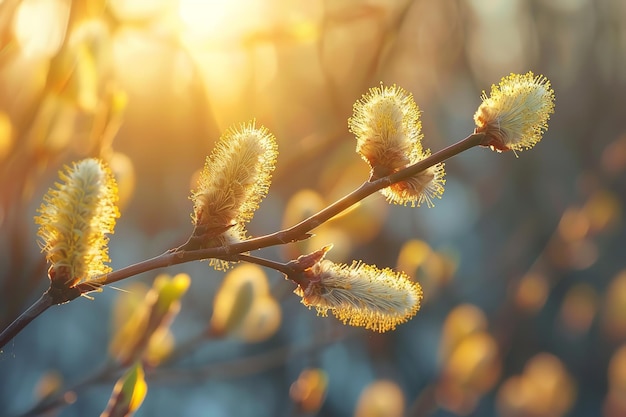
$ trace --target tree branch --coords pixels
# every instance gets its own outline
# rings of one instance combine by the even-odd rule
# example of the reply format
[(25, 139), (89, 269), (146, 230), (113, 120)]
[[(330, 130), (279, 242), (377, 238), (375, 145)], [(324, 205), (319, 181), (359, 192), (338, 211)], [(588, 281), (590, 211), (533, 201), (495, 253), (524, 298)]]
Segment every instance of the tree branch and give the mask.
[[(418, 162), (390, 175), (371, 181), (366, 182), (352, 192), (299, 223), (289, 228), (227, 246), (186, 251), (169, 251), (152, 259), (117, 270), (98, 278), (99, 285), (107, 285), (140, 273), (162, 267), (211, 258), (227, 258), (233, 255), (278, 245), (294, 242), (307, 237), (310, 231), (372, 194), (392, 184), (406, 179), (447, 159), (473, 147), (480, 145), (485, 133), (474, 133), (462, 140)], [(81, 284), (86, 291), (93, 290), (93, 283), (89, 284)]]
[(54, 304), (52, 296), (47, 291), (34, 303), (24, 312), (19, 316), (6, 328), (0, 333), (0, 348), (4, 347), (12, 339), (31, 322)]

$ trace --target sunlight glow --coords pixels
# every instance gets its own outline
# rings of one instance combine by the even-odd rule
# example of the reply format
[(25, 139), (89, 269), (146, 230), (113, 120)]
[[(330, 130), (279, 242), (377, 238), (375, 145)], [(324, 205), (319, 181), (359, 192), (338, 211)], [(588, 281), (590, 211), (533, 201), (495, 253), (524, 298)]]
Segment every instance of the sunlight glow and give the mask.
[(259, 29), (262, 24), (267, 24), (268, 20), (267, 11), (267, 5), (263, 6), (263, 2), (256, 0), (226, 1), (217, 0), (180, 0), (179, 9), (180, 18), (190, 37), (203, 40), (216, 39), (228, 39), (232, 40), (240, 38), (249, 33)]
[(19, 6), (16, 12), (13, 23), (13, 33), (25, 56), (46, 58), (51, 57), (58, 51), (62, 44), (65, 37), (71, 3), (67, 0), (24, 0)]

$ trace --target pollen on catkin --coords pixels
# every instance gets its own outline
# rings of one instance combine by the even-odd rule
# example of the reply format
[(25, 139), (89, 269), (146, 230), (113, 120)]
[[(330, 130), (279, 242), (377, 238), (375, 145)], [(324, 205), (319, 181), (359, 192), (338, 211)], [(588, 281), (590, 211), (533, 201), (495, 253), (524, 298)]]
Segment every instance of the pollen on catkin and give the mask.
[(548, 79), (541, 75), (535, 76), (531, 71), (523, 75), (513, 73), (503, 78), (498, 85), (492, 85), (489, 97), (483, 90), (482, 97), (482, 102), (474, 116), (477, 133), (484, 132), (486, 136), (482, 144), (500, 152), (508, 150), (520, 151), (531, 148), (541, 140), (543, 133), (547, 130), (550, 114), (554, 113), (554, 93)]
[(348, 119), (349, 130), (356, 135), (357, 143), (356, 150), (372, 169), (382, 166), (392, 170), (405, 166), (409, 161), (409, 153), (417, 151), (419, 154), (422, 150), (421, 141), (422, 137), (421, 130), (420, 111), (411, 94), (399, 86), (385, 86), (381, 83), (380, 87), (371, 88), (368, 93), (355, 103), (353, 107), (353, 116)]
[(201, 226), (207, 230), (221, 230), (227, 242), (232, 242), (245, 239), (245, 223), (250, 221), (261, 200), (265, 197), (268, 191), (277, 155), (277, 146), (275, 137), (264, 127), (256, 127), (254, 120), (236, 127), (231, 127), (224, 133), (207, 159), (200, 176), (197, 189), (192, 194), (191, 198), (194, 203), (193, 222), (195, 226)]
[[(411, 94), (399, 86), (384, 86), (373, 88), (354, 104), (353, 115), (348, 121), (350, 131), (355, 134), (357, 141), (356, 150), (372, 169), (372, 179), (392, 174), (429, 156), (431, 151), (422, 147), (421, 141), (423, 137), (421, 130), (420, 111)], [(439, 163), (405, 180), (396, 183), (380, 191), (393, 204), (408, 204), (418, 206), (425, 202), (429, 207), (433, 207), (433, 199), (442, 195), (445, 182), (443, 178), (445, 174), (443, 164)]]
[(113, 234), (116, 219), (120, 215), (116, 205), (117, 199), (117, 186), (112, 173), (106, 164), (99, 159), (89, 158), (75, 163), (59, 173), (61, 182), (55, 184), (57, 189), (50, 188), (34, 220), (39, 226), (38, 235), (41, 239), (40, 245), (50, 265), (50, 278), (64, 279), (63, 284), (70, 288), (80, 283), (92, 281), (95, 277), (109, 272), (111, 268), (104, 264), (110, 261), (107, 248), (108, 240), (107, 234)]
[[(406, 179), (393, 184), (381, 190), (381, 192), (387, 199), (391, 203), (404, 205), (409, 204), (414, 207), (426, 203), (427, 207), (434, 207), (434, 198), (441, 198), (444, 191), (445, 179), (445, 171), (443, 163), (438, 163)], [(415, 160), (411, 158), (411, 164), (418, 162), (426, 157), (430, 156), (430, 150), (425, 150), (422, 155), (418, 156)]]
[(408, 276), (401, 272), (395, 272), (387, 268), (381, 269), (358, 262), (353, 262), (352, 265), (336, 264), (328, 260), (322, 260), (303, 273), (309, 282), (299, 285), (295, 293), (302, 297), (302, 303), (310, 308), (314, 307), (320, 316), (326, 316), (329, 311), (345, 324), (362, 327), (382, 333), (396, 328), (396, 326), (409, 320), (419, 310), (423, 293), (419, 284), (410, 280)]

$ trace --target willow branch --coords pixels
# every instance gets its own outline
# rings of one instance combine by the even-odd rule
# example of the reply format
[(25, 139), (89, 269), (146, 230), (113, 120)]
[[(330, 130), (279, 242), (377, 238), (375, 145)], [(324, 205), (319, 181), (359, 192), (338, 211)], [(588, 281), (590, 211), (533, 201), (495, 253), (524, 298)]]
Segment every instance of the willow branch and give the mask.
[(3, 347), (31, 322), (54, 304), (53, 299), (49, 292), (45, 292), (42, 296), (0, 333), (0, 348)]
[[(137, 274), (159, 268), (193, 261), (214, 258), (228, 258), (234, 255), (259, 249), (293, 242), (307, 238), (310, 231), (372, 194), (395, 183), (406, 179), (447, 159), (471, 148), (480, 145), (485, 133), (474, 133), (462, 140), (433, 154), (428, 157), (393, 174), (371, 181), (366, 182), (352, 192), (299, 223), (289, 228), (227, 246), (186, 251), (169, 251), (157, 257), (112, 272), (97, 279), (98, 285), (105, 286)], [(92, 290), (94, 282), (78, 286), (86, 292)]]
[[(390, 175), (365, 182), (352, 192), (299, 223), (289, 228), (227, 246), (194, 250), (170, 250), (158, 256), (117, 270), (80, 284), (73, 288), (77, 295), (90, 292), (97, 288), (111, 284), (138, 274), (156, 269), (188, 262), (212, 258), (227, 259), (249, 256), (240, 254), (263, 248), (289, 243), (308, 238), (310, 231), (372, 194), (395, 183), (406, 179), (473, 147), (480, 145), (485, 136), (485, 133), (473, 133), (464, 139), (416, 163)], [(46, 293), (42, 297), (0, 334), (0, 348), (21, 331), (24, 327), (56, 302)], [(285, 272), (287, 266), (258, 258), (249, 258), (254, 263), (266, 262), (266, 266)]]
[(288, 275), (293, 272), (289, 264), (277, 262), (275, 261), (246, 254), (239, 254), (234, 257), (238, 260), (270, 268), (283, 273), (283, 274)]

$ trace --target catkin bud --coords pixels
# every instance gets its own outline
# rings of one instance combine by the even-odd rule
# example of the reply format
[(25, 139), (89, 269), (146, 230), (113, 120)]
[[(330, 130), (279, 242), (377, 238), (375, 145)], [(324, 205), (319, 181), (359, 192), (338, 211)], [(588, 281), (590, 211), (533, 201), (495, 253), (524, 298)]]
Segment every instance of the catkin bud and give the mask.
[(56, 184), (56, 189), (50, 189), (44, 197), (44, 201), (38, 211), (40, 215), (35, 217), (35, 221), (40, 227), (37, 235), (42, 239), (40, 245), (48, 261), (51, 265), (49, 274), (52, 281), (59, 283), (68, 288), (83, 282), (93, 281), (95, 277), (109, 272), (111, 268), (104, 264), (110, 261), (107, 248), (108, 239), (106, 234), (113, 234), (116, 218), (120, 217), (117, 205), (117, 186), (109, 168), (100, 159), (90, 158), (76, 163), (58, 173), (62, 182)]
[(474, 116), (477, 133), (484, 132), (486, 136), (482, 145), (491, 147), (495, 151), (503, 151), (510, 150), (519, 151), (531, 148), (540, 141), (543, 134), (547, 129), (550, 114), (554, 113), (554, 92), (551, 88), (549, 80), (543, 76), (535, 76), (531, 71), (523, 75), (514, 74), (504, 77), (498, 85), (492, 85), (489, 97), (484, 91), (481, 97), (483, 101)]
[(357, 141), (356, 150), (372, 169), (380, 166), (385, 168), (391, 172), (395, 169), (404, 167), (409, 161), (409, 154), (413, 152), (422, 153), (421, 140), (423, 136), (421, 132), (420, 110), (414, 101), (412, 95), (399, 86), (384, 86), (371, 88), (368, 93), (355, 103), (353, 109), (353, 115), (348, 121), (350, 131), (355, 134)]
[[(424, 203), (429, 207), (434, 207), (433, 198), (440, 198), (444, 191), (445, 179), (444, 163), (438, 163), (405, 180), (400, 181), (389, 186), (381, 190), (381, 193), (391, 202), (395, 204), (411, 204), (411, 206), (419, 206)], [(418, 162), (426, 157), (430, 156), (430, 151), (426, 150), (419, 156), (411, 160), (411, 164)]]
[[(421, 132), (420, 110), (414, 101), (412, 95), (402, 88), (395, 85), (390, 87), (381, 85), (380, 87), (370, 89), (368, 93), (355, 103), (353, 116), (348, 121), (350, 131), (355, 134), (357, 141), (356, 150), (372, 169), (372, 179), (379, 178), (396, 172), (429, 156), (431, 151), (422, 147), (421, 140), (423, 136)], [(400, 181), (380, 191), (390, 203), (420, 205), (425, 202), (429, 207), (433, 206), (432, 199), (441, 196), (445, 182), (443, 164), (439, 163), (405, 180)]]
[[(231, 243), (245, 239), (245, 223), (250, 221), (261, 200), (265, 197), (268, 191), (277, 155), (277, 146), (275, 138), (265, 127), (255, 127), (255, 120), (234, 128), (230, 128), (224, 133), (208, 158), (199, 178), (198, 187), (191, 196), (194, 203), (193, 221), (196, 228), (206, 235), (207, 239), (204, 246), (215, 246), (225, 243)], [(221, 240), (211, 241), (215, 236), (221, 236)]]
[(300, 280), (295, 293), (302, 297), (302, 303), (309, 307), (315, 307), (319, 315), (326, 316), (328, 309), (345, 324), (362, 327), (383, 333), (394, 329), (397, 325), (405, 322), (418, 312), (423, 294), (419, 284), (410, 280), (404, 273), (393, 271), (387, 268), (381, 269), (355, 261), (350, 265), (336, 264), (327, 260), (322, 260), (303, 272), (305, 280)]

